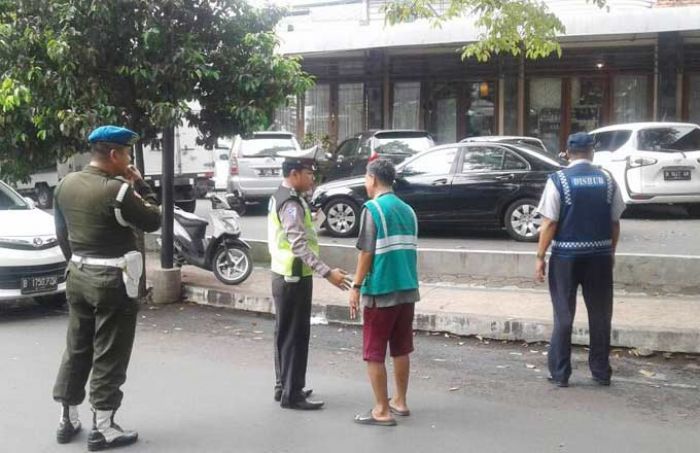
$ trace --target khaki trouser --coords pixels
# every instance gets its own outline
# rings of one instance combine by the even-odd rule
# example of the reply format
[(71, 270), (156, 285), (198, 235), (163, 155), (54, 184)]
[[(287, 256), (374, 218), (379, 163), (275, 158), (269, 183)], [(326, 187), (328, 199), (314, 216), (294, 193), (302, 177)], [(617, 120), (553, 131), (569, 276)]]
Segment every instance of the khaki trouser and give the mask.
[(97, 410), (115, 410), (120, 406), (123, 395), (119, 387), (126, 381), (126, 373), (133, 345), (138, 307), (138, 300), (129, 298), (126, 293), (121, 269), (108, 267), (84, 265), (79, 266), (70, 262), (67, 283), (67, 296), (69, 307), (69, 319), (67, 335), (67, 344), (54, 388), (53, 395), (55, 400), (64, 404), (75, 405), (81, 404), (85, 397), (85, 386), (91, 370), (92, 374), (90, 382), (90, 403)]

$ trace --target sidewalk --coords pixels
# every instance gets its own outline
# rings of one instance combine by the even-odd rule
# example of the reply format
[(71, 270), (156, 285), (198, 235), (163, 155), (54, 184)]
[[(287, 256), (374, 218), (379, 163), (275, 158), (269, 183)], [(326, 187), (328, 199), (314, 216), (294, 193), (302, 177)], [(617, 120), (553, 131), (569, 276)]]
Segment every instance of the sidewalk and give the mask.
[[(421, 300), (416, 307), (415, 328), (419, 330), (450, 333), (458, 335), (479, 335), (485, 338), (504, 340), (549, 341), (552, 327), (552, 312), (549, 295), (545, 288), (493, 287), (481, 287), (476, 284), (463, 284), (439, 282), (421, 284)], [(643, 348), (660, 351), (700, 353), (700, 301), (697, 296), (681, 297), (654, 297), (616, 293), (613, 320), (612, 345), (620, 347)], [(270, 293), (269, 270), (257, 267), (247, 281), (237, 286), (226, 286), (217, 281), (212, 273), (190, 266), (182, 268), (183, 299), (195, 303), (263, 313), (274, 313), (274, 306)], [(347, 293), (341, 292), (321, 278), (315, 278), (313, 304), (314, 322), (353, 323), (348, 316)], [(572, 342), (578, 344), (588, 344), (587, 312), (580, 295)], [(147, 257), (147, 268), (160, 265), (154, 254)]]

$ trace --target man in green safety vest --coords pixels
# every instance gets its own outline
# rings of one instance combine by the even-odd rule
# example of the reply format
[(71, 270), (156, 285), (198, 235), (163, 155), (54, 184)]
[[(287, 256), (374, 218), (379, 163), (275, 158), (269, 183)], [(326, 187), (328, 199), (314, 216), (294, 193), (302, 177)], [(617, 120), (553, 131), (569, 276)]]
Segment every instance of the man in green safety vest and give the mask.
[[(413, 350), (413, 331), (414, 305), (419, 299), (417, 268), (417, 219), (413, 209), (394, 194), (392, 188), (396, 173), (391, 161), (379, 159), (368, 164), (365, 179), (365, 187), (370, 199), (364, 206), (357, 246), (360, 251), (350, 297), (350, 317), (355, 319), (361, 299), (363, 307), (363, 357), (367, 364), (368, 373), (375, 396), (375, 406), (367, 412), (355, 416), (355, 423), (388, 426), (397, 425), (393, 415), (404, 416), (410, 415), (406, 400), (409, 375), (409, 355)], [(393, 359), (396, 387), (392, 400), (388, 399), (385, 359), (388, 344)]]
[(308, 399), (312, 390), (304, 390), (308, 356), (313, 276), (314, 271), (342, 290), (349, 290), (350, 282), (345, 271), (341, 269), (332, 269), (319, 258), (319, 245), (310, 209), (302, 194), (312, 190), (314, 182), (315, 162), (303, 151), (279, 153), (285, 160), (282, 166), (284, 181), (269, 201), (268, 226), (268, 241), (271, 258), (272, 292), (276, 311), (275, 334), (275, 363), (276, 381), (274, 398), (281, 403), (281, 407), (302, 410), (320, 409), (325, 403)]

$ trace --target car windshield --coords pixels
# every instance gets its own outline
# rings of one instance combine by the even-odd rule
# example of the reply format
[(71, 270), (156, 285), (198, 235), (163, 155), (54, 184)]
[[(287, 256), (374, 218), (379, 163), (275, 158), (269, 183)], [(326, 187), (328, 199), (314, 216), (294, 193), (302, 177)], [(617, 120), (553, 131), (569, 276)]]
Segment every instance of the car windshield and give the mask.
[(429, 136), (424, 133), (416, 132), (418, 133), (380, 133), (375, 136), (375, 150), (381, 154), (406, 154), (413, 155), (429, 149), (434, 146), (434, 142)]
[(568, 163), (565, 160), (551, 154), (543, 150), (541, 146), (534, 146), (527, 144), (517, 144), (517, 148), (533, 156), (542, 161), (554, 166), (564, 166)]
[(259, 136), (249, 139), (243, 140), (241, 147), (241, 155), (244, 157), (275, 157), (279, 152), (288, 151), (293, 151), (298, 149), (295, 139), (291, 136), (280, 136), (272, 137)]
[(700, 150), (700, 129), (692, 126), (675, 126), (671, 127), (663, 127), (643, 129), (638, 132), (638, 149), (644, 151), (667, 152), (675, 152), (696, 151)]
[(626, 143), (630, 138), (632, 131), (630, 130), (617, 130), (613, 131), (602, 132), (594, 134), (594, 152), (605, 151), (614, 152)]
[(4, 183), (0, 182), (0, 210), (24, 210), (30, 208), (24, 199), (13, 190)]

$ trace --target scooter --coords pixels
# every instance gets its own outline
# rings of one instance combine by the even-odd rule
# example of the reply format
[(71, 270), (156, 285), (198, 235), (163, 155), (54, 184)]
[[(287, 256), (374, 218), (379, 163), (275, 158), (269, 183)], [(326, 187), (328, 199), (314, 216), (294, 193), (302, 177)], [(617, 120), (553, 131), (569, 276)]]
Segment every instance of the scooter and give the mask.
[(208, 221), (194, 214), (187, 212), (176, 207), (174, 211), (174, 256), (175, 264), (179, 266), (189, 264), (203, 269), (212, 271), (218, 280), (227, 285), (234, 285), (239, 284), (247, 279), (253, 270), (253, 264), (250, 254), (250, 245), (240, 238), (241, 231), (239, 214), (231, 209), (231, 206), (227, 199), (217, 194), (213, 194), (209, 196), (212, 206), (209, 216), (213, 229), (213, 235), (205, 237)]

